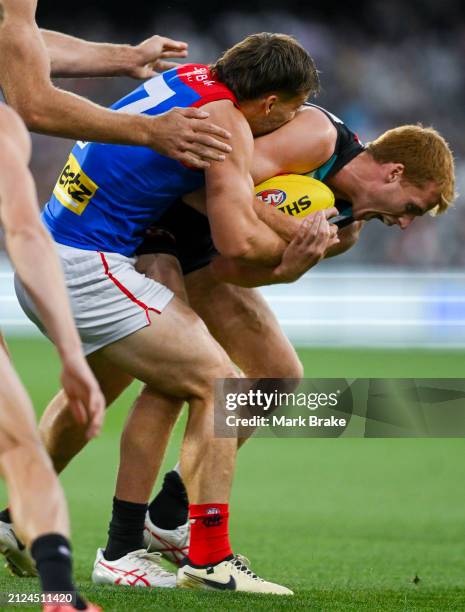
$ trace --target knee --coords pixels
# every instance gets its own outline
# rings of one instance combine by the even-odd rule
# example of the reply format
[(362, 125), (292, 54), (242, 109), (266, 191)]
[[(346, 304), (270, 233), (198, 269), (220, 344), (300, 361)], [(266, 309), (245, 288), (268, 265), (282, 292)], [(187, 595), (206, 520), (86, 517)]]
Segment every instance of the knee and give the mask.
[(24, 432), (18, 431), (10, 435), (3, 433), (0, 436), (0, 464), (2, 468), (2, 472), (7, 476), (10, 469), (20, 472), (27, 473), (31, 472), (40, 466), (46, 471), (53, 472), (53, 467), (49, 458), (36, 432)]
[(238, 372), (229, 359), (219, 355), (209, 363), (207, 367), (203, 371), (199, 373), (196, 383), (196, 390), (195, 395), (205, 398), (214, 395), (215, 387), (216, 383), (224, 379), (234, 378), (238, 378), (239, 376)]
[(4, 456), (12, 451), (20, 451), (28, 455), (33, 454), (38, 446), (40, 446), (40, 441), (36, 431), (33, 427), (31, 423), (23, 423), (22, 426), (13, 427), (12, 424), (0, 431), (0, 459), (3, 459)]
[(237, 378), (239, 375), (237, 370), (226, 353), (218, 343), (208, 334), (208, 343), (203, 347), (201, 360), (190, 378), (191, 391), (191, 395), (204, 398), (213, 395), (216, 381), (227, 378)]
[(280, 373), (279, 378), (285, 378), (294, 379), (298, 385), (304, 377), (304, 368), (302, 363), (295, 350), (292, 348), (288, 353), (287, 358), (281, 362), (280, 369)]
[(299, 385), (304, 376), (304, 369), (301, 361), (292, 345), (286, 341), (286, 344), (282, 344), (278, 350), (274, 350), (264, 354), (262, 359), (258, 363), (254, 363), (250, 371), (244, 373), (251, 378), (264, 378), (287, 379), (292, 379), (295, 383), (295, 388)]

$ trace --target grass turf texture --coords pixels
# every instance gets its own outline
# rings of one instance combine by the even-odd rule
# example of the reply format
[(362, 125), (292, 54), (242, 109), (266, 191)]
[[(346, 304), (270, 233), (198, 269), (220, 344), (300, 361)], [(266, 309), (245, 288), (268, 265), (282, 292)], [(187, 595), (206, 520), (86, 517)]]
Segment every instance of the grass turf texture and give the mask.
[[(102, 436), (88, 447), (62, 477), (71, 510), (76, 579), (85, 595), (108, 610), (266, 610), (297, 609), (329, 611), (348, 610), (465, 610), (465, 571), (464, 548), (465, 516), (465, 442), (460, 439), (319, 439), (256, 439), (240, 452), (232, 502), (231, 532), (234, 549), (250, 557), (259, 575), (286, 585), (297, 592), (293, 598), (169, 590), (161, 591), (93, 586), (89, 579), (96, 548), (105, 544), (118, 456), (118, 439), (128, 407), (138, 390), (134, 385), (110, 410)], [(300, 350), (307, 376), (326, 376), (463, 377), (463, 355), (459, 352), (337, 350)], [(42, 340), (11, 340), (12, 356), (37, 408), (41, 410), (57, 388), (58, 364), (52, 348)], [(37, 581), (12, 578), (0, 568), (0, 592), (29, 592), (37, 590)], [(166, 467), (174, 465), (181, 434), (179, 426), (167, 455)], [(413, 580), (416, 575), (421, 579), (416, 585)]]

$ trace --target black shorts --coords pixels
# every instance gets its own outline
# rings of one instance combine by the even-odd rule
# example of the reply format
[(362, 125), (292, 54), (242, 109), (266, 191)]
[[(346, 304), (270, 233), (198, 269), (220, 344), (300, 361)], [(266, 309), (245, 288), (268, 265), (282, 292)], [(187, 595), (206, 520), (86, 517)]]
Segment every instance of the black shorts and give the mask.
[(209, 222), (207, 217), (185, 204), (181, 199), (174, 203), (148, 232), (144, 240), (136, 251), (136, 255), (161, 253), (170, 254), (178, 258), (184, 275), (192, 272), (208, 265), (217, 253), (212, 240)]
[[(211, 234), (210, 226), (207, 216), (200, 213), (186, 204), (180, 199), (170, 207), (153, 227), (148, 231), (144, 240), (136, 251), (136, 255), (161, 253), (170, 254), (178, 258), (184, 275), (207, 266), (218, 253), (214, 246)], [(335, 205), (341, 213), (352, 210), (350, 203), (340, 200), (336, 200)], [(343, 227), (353, 221), (352, 216), (346, 216), (338, 226)]]

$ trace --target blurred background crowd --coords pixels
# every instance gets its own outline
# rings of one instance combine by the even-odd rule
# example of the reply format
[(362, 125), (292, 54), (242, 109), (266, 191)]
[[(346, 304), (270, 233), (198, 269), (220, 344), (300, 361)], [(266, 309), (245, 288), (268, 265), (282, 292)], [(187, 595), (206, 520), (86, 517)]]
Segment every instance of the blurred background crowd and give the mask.
[[(366, 142), (395, 125), (418, 122), (436, 127), (452, 145), (457, 161), (457, 189), (460, 194), (455, 207), (442, 218), (421, 218), (405, 233), (396, 228), (389, 229), (376, 222), (368, 224), (357, 247), (342, 259), (349, 264), (382, 264), (432, 269), (449, 267), (461, 267), (465, 260), (465, 9), (459, 0), (417, 0), (406, 2), (400, 0), (346, 3), (344, 9), (335, 9), (336, 5), (317, 1), (304, 6), (291, 0), (284, 4), (270, 1), (265, 4), (253, 1), (228, 3), (178, 1), (160, 4), (140, 1), (125, 4), (83, 1), (71, 10), (51, 0), (39, 0), (38, 24), (98, 41), (137, 42), (155, 32), (186, 41), (190, 44), (190, 61), (211, 62), (225, 49), (251, 33), (259, 31), (277, 31), (295, 35), (314, 58), (321, 73), (322, 90), (316, 102), (340, 116)], [(40, 199), (45, 202), (64, 163), (70, 143), (35, 135), (33, 170), (38, 182)], [(126, 79), (99, 80), (60, 80), (60, 85), (101, 103), (110, 104), (136, 84)]]

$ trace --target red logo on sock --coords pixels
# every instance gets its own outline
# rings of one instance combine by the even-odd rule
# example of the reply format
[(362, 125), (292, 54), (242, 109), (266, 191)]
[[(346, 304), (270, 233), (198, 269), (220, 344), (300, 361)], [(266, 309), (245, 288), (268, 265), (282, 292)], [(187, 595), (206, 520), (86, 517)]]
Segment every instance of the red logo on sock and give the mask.
[(206, 514), (209, 516), (204, 517), (202, 521), (205, 527), (220, 527), (223, 523), (223, 517), (220, 510), (216, 507), (212, 507), (207, 509)]

